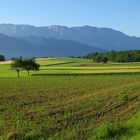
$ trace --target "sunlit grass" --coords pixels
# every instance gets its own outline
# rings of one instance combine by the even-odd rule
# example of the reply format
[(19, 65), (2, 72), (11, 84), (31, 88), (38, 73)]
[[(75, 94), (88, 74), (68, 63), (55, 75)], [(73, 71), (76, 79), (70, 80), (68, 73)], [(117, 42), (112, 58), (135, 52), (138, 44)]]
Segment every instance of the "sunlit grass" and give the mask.
[[(98, 74), (103, 73), (101, 74), (112, 73), (139, 73), (140, 71), (140, 63), (114, 63), (102, 64), (92, 63), (92, 60), (77, 58), (39, 58), (35, 60), (41, 65), (40, 70), (40, 71), (35, 72), (31, 72), (30, 75), (41, 75), (42, 73), (43, 77), (46, 73), (46, 75), (51, 74), (90, 74)], [(0, 62), (1, 63), (0, 68), (0, 77), (16, 77), (16, 72), (12, 70), (11, 69), (10, 65), (10, 61), (5, 61), (7, 62)], [(26, 77), (27, 75), (28, 74), (24, 71), (23, 70), (20, 74), (21, 77)]]
[(139, 121), (139, 114), (134, 117), (135, 113), (140, 112), (140, 63), (120, 63), (98, 64), (94, 63), (90, 60), (77, 58), (40, 58), (36, 60), (41, 66), (40, 71), (30, 73), (28, 77), (26, 71), (21, 71), (20, 78), (16, 78), (16, 71), (11, 70), (10, 62), (5, 62), (0, 64), (0, 139), (5, 140), (9, 140), (16, 137), (17, 139), (32, 140), (62, 140), (67, 139), (74, 140), (81, 139), (85, 140), (90, 139), (108, 139), (106, 140), (117, 139), (124, 140), (129, 139), (136, 140), (140, 138), (139, 132), (140, 128)]

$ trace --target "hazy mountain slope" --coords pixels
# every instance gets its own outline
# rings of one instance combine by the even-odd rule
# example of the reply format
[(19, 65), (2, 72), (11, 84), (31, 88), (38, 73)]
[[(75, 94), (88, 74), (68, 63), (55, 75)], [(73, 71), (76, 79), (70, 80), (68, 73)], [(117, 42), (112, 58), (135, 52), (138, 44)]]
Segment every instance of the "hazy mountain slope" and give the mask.
[(86, 45), (79, 43), (78, 43), (74, 41), (63, 39), (50, 38), (35, 36), (31, 36), (27, 37), (23, 37), (22, 39), (27, 42), (31, 44), (36, 46), (40, 46), (40, 50), (43, 50), (42, 54), (45, 50), (47, 56), (79, 56), (84, 55), (90, 52), (101, 52), (105, 51), (105, 50), (97, 48), (92, 46)]
[(108, 50), (119, 50), (136, 49), (140, 49), (140, 38), (136, 37), (131, 37), (123, 33), (112, 29), (106, 28), (99, 28), (88, 26), (79, 27), (75, 27), (69, 28), (65, 26), (51, 26), (37, 27), (29, 25), (24, 25), (4, 24), (0, 24), (0, 33), (1, 33), (12, 36), (19, 36), (17, 37), (26, 36), (37, 36), (52, 37), (60, 39), (66, 39), (75, 41), (80, 43), (85, 44), (91, 45), (96, 47), (101, 48)]
[(74, 41), (51, 38), (39, 37), (25, 37), (23, 38), (11, 37), (1, 34), (0, 35), (0, 54), (2, 54), (6, 56), (6, 58), (23, 56), (24, 57), (32, 57), (51, 56), (77, 56), (84, 55), (91, 52), (102, 51), (104, 51), (103, 50), (95, 48), (91, 46), (85, 45), (75, 42)]
[(24, 40), (12, 37), (9, 37), (2, 34), (0, 34), (0, 54), (3, 54), (6, 58), (17, 57), (21, 56), (26, 57), (31, 57), (33, 53), (35, 56), (39, 54), (36, 53), (36, 50), (34, 50), (34, 46), (32, 44), (28, 44), (30, 43), (24, 41)]

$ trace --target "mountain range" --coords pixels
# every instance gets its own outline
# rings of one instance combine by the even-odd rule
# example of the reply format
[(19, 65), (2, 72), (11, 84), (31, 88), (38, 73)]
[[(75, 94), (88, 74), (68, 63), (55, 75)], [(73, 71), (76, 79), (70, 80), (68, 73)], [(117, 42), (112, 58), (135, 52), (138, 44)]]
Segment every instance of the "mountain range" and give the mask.
[(90, 26), (74, 27), (58, 26), (59, 25), (47, 26), (37, 27), (30, 25), (24, 25), (4, 24), (0, 24), (0, 54), (4, 54), (8, 57), (16, 57), (21, 55), (25, 57), (30, 57), (34, 56), (38, 57), (43, 56), (78, 56), (93, 52), (101, 52), (111, 50), (123, 50), (140, 49), (140, 39), (139, 37), (129, 36), (119, 31), (113, 30), (115, 29), (105, 28), (99, 28)]
[(41, 37), (37, 36), (39, 37), (32, 36), (20, 38), (18, 37), (11, 37), (6, 35), (0, 34), (0, 54), (2, 54), (7, 58), (5, 59), (9, 59), (13, 57), (20, 57), (18, 56), (27, 57), (42, 57), (47, 56), (45, 57), (55, 56), (59, 57), (64, 56), (62, 57), (73, 56), (77, 56), (86, 55), (87, 53), (94, 52), (99, 51), (97, 52), (101, 52), (104, 50), (96, 48), (95, 48), (91, 46), (78, 43), (74, 41), (61, 39)]

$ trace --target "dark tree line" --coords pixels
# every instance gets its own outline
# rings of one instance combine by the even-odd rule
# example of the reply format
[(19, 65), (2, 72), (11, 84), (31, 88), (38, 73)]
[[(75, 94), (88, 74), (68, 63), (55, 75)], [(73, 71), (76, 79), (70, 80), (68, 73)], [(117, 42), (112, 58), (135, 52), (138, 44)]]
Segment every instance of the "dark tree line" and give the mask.
[(2, 55), (0, 55), (0, 61), (5, 61), (5, 57)]
[(140, 62), (140, 50), (128, 50), (126, 51), (113, 51), (102, 53), (92, 53), (85, 56), (84, 57), (84, 58), (91, 59), (95, 62), (100, 63), (107, 63), (108, 61), (117, 62)]

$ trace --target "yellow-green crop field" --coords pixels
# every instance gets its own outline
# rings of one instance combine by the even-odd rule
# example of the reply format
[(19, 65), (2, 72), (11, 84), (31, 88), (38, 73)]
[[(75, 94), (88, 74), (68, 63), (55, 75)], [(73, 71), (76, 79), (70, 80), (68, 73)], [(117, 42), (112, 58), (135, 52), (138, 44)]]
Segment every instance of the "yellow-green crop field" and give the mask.
[[(40, 71), (35, 72), (31, 72), (31, 76), (35, 76), (54, 75), (62, 75), (87, 74), (105, 74), (124, 73), (140, 73), (140, 63), (115, 63), (101, 64), (93, 63), (92, 60), (85, 59), (79, 58), (39, 58), (35, 61), (41, 65)], [(11, 71), (10, 63), (12, 62), (8, 61), (6, 62), (0, 62), (0, 77), (16, 77), (16, 72), (12, 70)], [(26, 77), (27, 75), (25, 71), (22, 71), (20, 75), (22, 76), (20, 77)]]
[(40, 71), (30, 73), (28, 77), (26, 71), (22, 71), (19, 78), (16, 77), (16, 72), (10, 69), (10, 61), (8, 62), (0, 63), (0, 140), (130, 140), (139, 140), (140, 138), (140, 84), (140, 63), (123, 63), (95, 64), (90, 60), (78, 58), (39, 58), (35, 60), (41, 65)]

